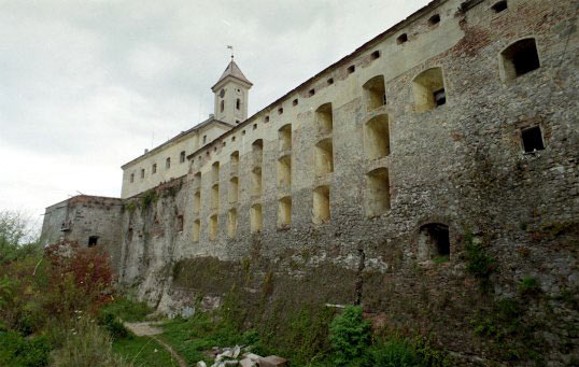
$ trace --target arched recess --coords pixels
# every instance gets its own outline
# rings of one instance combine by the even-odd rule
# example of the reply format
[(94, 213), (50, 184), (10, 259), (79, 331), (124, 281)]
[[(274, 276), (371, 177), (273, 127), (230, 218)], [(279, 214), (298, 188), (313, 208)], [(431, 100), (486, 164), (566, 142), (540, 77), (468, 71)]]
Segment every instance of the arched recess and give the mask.
[(506, 47), (500, 54), (499, 58), (500, 64), (500, 75), (502, 80), (505, 81), (511, 80), (537, 69), (540, 68), (540, 62), (535, 39), (531, 37), (522, 39), (515, 42)]
[(390, 142), (389, 119), (388, 114), (380, 114), (369, 120), (365, 125), (365, 139), (364, 143), (367, 156), (370, 159), (381, 158), (390, 155)]
[(447, 257), (451, 255), (451, 250), (449, 226), (444, 223), (432, 222), (421, 225), (419, 229), (418, 242), (418, 255), (420, 260), (428, 260), (437, 257)]
[(445, 83), (441, 67), (435, 67), (424, 71), (415, 77), (412, 83), (415, 102), (415, 108), (417, 112), (423, 112), (432, 110), (447, 103), (446, 94)]
[(366, 82), (363, 86), (365, 97), (367, 109), (369, 111), (371, 111), (381, 107), (386, 104), (385, 87), (384, 79), (383, 75), (377, 75)]

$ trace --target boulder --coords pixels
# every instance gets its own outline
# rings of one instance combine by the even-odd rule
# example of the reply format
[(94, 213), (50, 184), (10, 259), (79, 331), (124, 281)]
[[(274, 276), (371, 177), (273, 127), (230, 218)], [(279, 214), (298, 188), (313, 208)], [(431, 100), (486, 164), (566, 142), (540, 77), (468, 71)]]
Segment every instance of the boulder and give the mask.
[(287, 367), (287, 360), (283, 358), (278, 356), (272, 355), (273, 356), (269, 356), (260, 358), (258, 363), (260, 367)]

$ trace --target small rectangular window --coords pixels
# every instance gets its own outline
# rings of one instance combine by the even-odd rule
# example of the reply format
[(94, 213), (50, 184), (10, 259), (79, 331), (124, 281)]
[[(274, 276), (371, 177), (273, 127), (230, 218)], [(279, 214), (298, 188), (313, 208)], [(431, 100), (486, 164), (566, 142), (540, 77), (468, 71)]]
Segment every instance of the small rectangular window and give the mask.
[(157, 171), (157, 165), (156, 163), (152, 165), (152, 174), (155, 174)]
[(310, 96), (314, 96), (315, 94), (315, 89), (310, 89), (308, 93), (309, 95)]
[(185, 151), (181, 151), (180, 156), (180, 163), (184, 163), (186, 159), (186, 153)]
[(140, 174), (142, 180), (143, 178), (144, 180), (145, 174), (145, 169), (141, 169), (141, 176)]
[(170, 157), (168, 158), (166, 158), (166, 162), (165, 165), (166, 169), (169, 169), (171, 166), (171, 161)]
[(333, 78), (329, 78), (327, 81), (327, 84), (330, 85), (334, 84), (334, 80)]
[(380, 58), (381, 55), (379, 50), (375, 50), (377, 51), (372, 52), (371, 57), (372, 59), (376, 59)]
[(270, 121), (270, 117), (269, 116), (265, 116), (264, 121), (265, 123), (266, 121), (266, 123)]
[(532, 153), (536, 151), (545, 149), (541, 131), (540, 126), (536, 126), (527, 128), (521, 130), (521, 135), (524, 151), (526, 153)]
[(294, 99), (292, 103), (293, 106), (297, 106), (298, 104), (298, 99)]
[(347, 70), (350, 74), (355, 72), (356, 68), (355, 69), (355, 65), (350, 65), (352, 66), (349, 66)]
[(501, 0), (503, 1), (499, 1), (492, 6), (491, 5), (491, 9), (496, 13), (499, 13), (508, 9), (508, 5), (506, 0)]
[(402, 33), (397, 39), (397, 44), (402, 44), (408, 41), (408, 35), (406, 33)]
[(428, 19), (428, 24), (431, 26), (433, 26), (439, 23), (440, 21), (440, 15), (438, 14), (436, 14), (432, 16)]
[(282, 107), (278, 108), (278, 114), (281, 114), (279, 115), (283, 114), (284, 111)]
[(130, 183), (133, 183), (134, 181), (134, 173), (131, 173), (130, 178)]

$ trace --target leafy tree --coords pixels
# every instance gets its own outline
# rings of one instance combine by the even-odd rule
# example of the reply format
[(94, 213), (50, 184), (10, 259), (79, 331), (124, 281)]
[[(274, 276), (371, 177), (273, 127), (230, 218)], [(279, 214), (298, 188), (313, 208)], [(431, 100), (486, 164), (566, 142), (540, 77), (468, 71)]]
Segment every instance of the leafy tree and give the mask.
[(363, 358), (366, 351), (371, 342), (371, 335), (370, 322), (363, 320), (362, 308), (358, 306), (349, 306), (344, 309), (343, 313), (335, 318), (330, 325), (330, 340), (334, 354), (334, 362), (336, 366), (349, 366), (360, 365), (360, 359)]
[(39, 255), (41, 251), (38, 240), (38, 233), (29, 217), (21, 212), (5, 210), (0, 210), (0, 264), (4, 264), (30, 255)]

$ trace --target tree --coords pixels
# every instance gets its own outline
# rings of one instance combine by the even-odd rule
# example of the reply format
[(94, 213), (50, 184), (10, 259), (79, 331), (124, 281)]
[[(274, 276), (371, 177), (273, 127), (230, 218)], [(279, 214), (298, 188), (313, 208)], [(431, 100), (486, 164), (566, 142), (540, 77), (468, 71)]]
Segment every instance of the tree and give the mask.
[(40, 254), (41, 250), (38, 239), (38, 233), (31, 221), (30, 217), (21, 212), (5, 210), (0, 210), (0, 264), (8, 263), (22, 257), (33, 254)]

